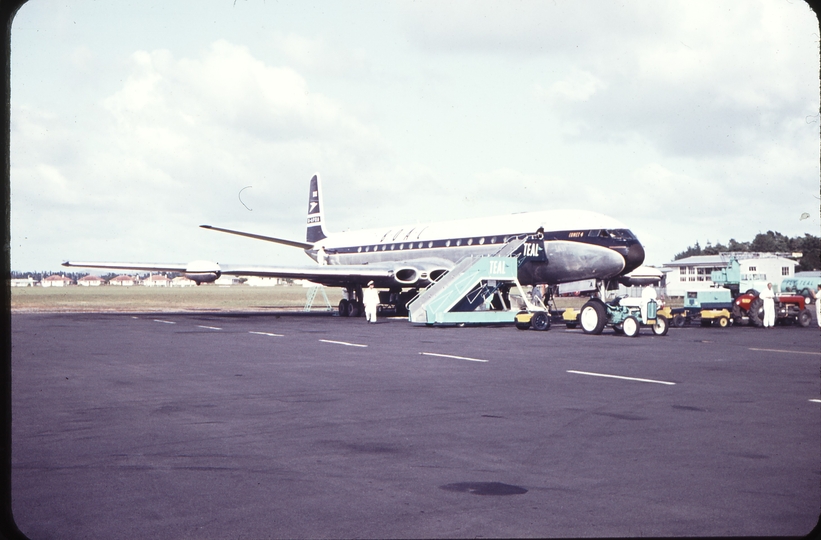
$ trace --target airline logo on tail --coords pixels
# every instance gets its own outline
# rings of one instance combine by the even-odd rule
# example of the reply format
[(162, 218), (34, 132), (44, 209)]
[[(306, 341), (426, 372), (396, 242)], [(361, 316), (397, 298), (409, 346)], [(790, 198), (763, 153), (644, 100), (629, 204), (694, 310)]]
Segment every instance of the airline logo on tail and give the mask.
[(322, 227), (322, 210), (320, 184), (318, 175), (314, 175), (311, 179), (310, 183), (309, 200), (307, 220), (308, 225), (306, 238), (308, 242), (316, 242), (327, 237)]

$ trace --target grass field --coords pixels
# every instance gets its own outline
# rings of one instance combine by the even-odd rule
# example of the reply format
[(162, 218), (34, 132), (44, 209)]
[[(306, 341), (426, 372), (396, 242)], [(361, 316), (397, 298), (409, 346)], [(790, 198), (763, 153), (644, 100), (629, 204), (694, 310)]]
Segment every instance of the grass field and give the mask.
[[(130, 287), (103, 286), (97, 287), (70, 286), (66, 287), (11, 287), (11, 311), (60, 312), (97, 312), (116, 311), (129, 312), (162, 311), (262, 311), (272, 309), (304, 309), (309, 289), (299, 286), (260, 287), (242, 286), (221, 287), (210, 285), (204, 285), (199, 287), (159, 288), (138, 286)], [(326, 293), (331, 305), (335, 307), (341, 298), (341, 288), (326, 288)], [(313, 303), (314, 311), (326, 307), (322, 294), (318, 293)]]
[[(174, 287), (170, 288), (137, 286), (129, 287), (106, 286), (94, 287), (71, 286), (65, 287), (11, 287), (11, 310), (17, 312), (163, 312), (186, 311), (263, 311), (277, 309), (303, 310), (310, 288), (298, 286), (254, 287), (242, 285), (224, 287), (211, 285), (196, 287)], [(562, 310), (571, 307), (579, 310), (586, 301), (585, 297), (555, 298), (555, 307)], [(342, 297), (342, 290), (338, 288), (325, 288), (326, 295), (334, 310)], [(328, 306), (319, 292), (315, 297), (312, 310), (320, 310)]]

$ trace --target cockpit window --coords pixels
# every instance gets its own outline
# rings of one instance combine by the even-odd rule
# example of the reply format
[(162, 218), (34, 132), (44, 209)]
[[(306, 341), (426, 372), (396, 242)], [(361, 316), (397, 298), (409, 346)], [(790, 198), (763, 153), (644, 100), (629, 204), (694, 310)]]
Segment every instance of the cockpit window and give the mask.
[(631, 240), (635, 239), (634, 235), (629, 230), (625, 229), (612, 229), (610, 230), (602, 230), (600, 236), (605, 237), (611, 238), (619, 240)]

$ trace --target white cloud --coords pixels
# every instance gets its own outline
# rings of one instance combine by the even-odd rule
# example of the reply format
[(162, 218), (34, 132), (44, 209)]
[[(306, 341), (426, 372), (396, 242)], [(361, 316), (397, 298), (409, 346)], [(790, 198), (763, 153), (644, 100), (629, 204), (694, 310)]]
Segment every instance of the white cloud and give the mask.
[[(176, 58), (169, 50), (137, 51), (131, 55), (131, 67), (120, 88), (102, 100), (86, 120), (96, 128), (93, 134), (73, 132), (70, 119), (20, 104), (13, 117), (14, 160), (11, 175), (17, 214), (14, 222), (15, 234), (24, 237), (39, 226), (39, 220), (23, 208), (75, 207), (74, 213), (62, 216), (75, 226), (101, 224), (120, 233), (122, 242), (110, 252), (74, 253), (71, 257), (116, 258), (118, 253), (154, 245), (155, 253), (176, 252), (174, 245), (183, 244), (191, 257), (204, 240), (196, 225), (210, 220), (230, 227), (233, 222), (249, 219), (248, 211), (236, 197), (241, 188), (253, 184), (255, 229), (278, 226), (290, 219), (293, 235), (304, 236), (302, 208), (311, 172), (336, 164), (340, 175), (361, 167), (355, 161), (368, 162), (370, 153), (385, 151), (376, 131), (344, 111), (339, 102), (311, 89), (303, 77), (288, 66), (272, 66), (254, 57), (248, 48), (220, 40), (194, 58)], [(55, 239), (68, 248), (75, 244), (73, 237), (65, 232)], [(170, 221), (173, 231), (153, 224)], [(14, 256), (26, 255), (19, 246)]]
[(539, 99), (543, 99), (553, 101), (556, 106), (562, 106), (564, 102), (569, 102), (588, 101), (598, 90), (606, 88), (606, 84), (590, 72), (579, 70), (573, 70), (563, 79), (553, 82), (549, 87), (545, 89), (538, 83), (534, 85), (534, 95)]

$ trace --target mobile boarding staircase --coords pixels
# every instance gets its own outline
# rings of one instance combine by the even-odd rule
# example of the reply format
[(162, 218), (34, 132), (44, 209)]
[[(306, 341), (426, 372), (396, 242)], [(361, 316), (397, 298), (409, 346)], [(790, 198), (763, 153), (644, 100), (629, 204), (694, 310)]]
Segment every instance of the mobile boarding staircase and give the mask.
[[(532, 251), (537, 251), (544, 257), (544, 244), (532, 236), (512, 239), (493, 255), (466, 257), (441, 278), (422, 291), (407, 305), (410, 323), (433, 325), (482, 324), (514, 323), (519, 308), (508, 305), (507, 291), (515, 286), (527, 305), (527, 310), (544, 310), (544, 306), (538, 306), (531, 303), (518, 281), (518, 267), (525, 259), (524, 253), (526, 244), (530, 243)], [(538, 247), (531, 244), (538, 243)]]

